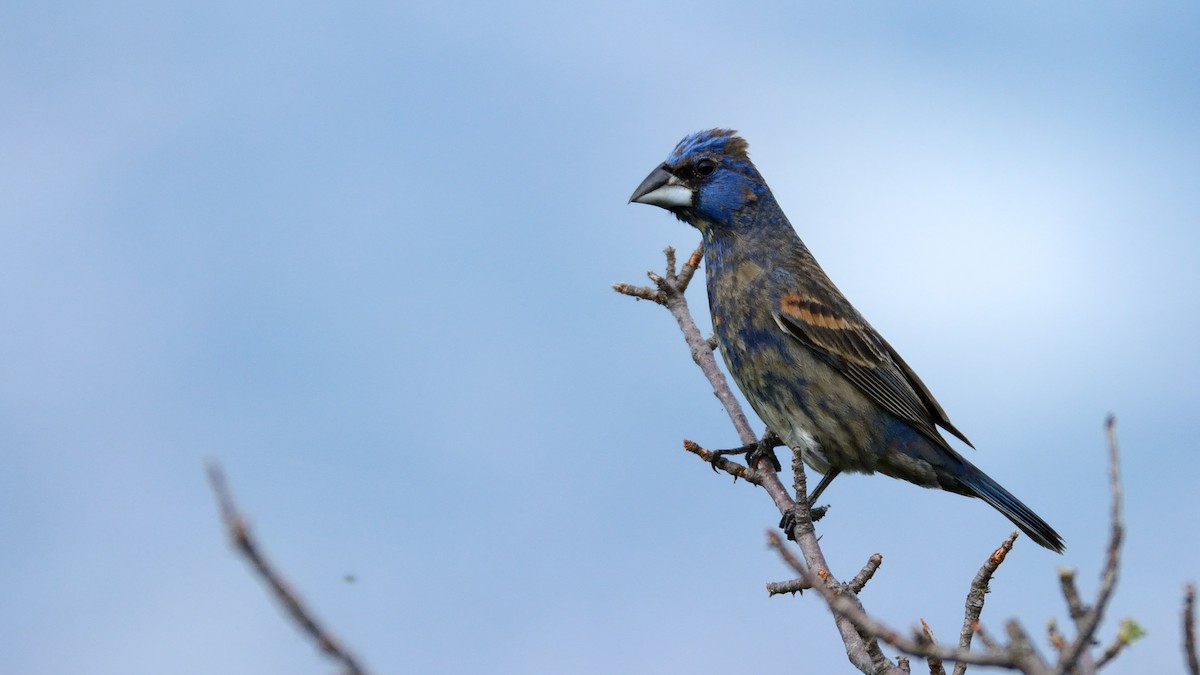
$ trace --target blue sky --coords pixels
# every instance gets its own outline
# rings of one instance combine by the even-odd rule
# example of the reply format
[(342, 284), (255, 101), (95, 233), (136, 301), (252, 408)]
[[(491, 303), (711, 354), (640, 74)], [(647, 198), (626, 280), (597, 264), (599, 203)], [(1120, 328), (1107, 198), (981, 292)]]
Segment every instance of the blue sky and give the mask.
[[(0, 525), (6, 671), (30, 673), (328, 673), (223, 541), (202, 465), (219, 458), (264, 547), (317, 611), (376, 673), (729, 673), (803, 665), (814, 673), (850, 670), (827, 612), (816, 598), (767, 598), (762, 584), (789, 576), (762, 541), (778, 518), (765, 494), (717, 476), (679, 448), (684, 436), (717, 448), (737, 441), (665, 311), (612, 293), (612, 281), (640, 281), (668, 244), (689, 252), (699, 236), (661, 210), (625, 204), (631, 191), (685, 133), (715, 125), (738, 128), (792, 221), (834, 280), (918, 372), (979, 450), (970, 457), (1049, 520), (1069, 542), (1063, 559), (1022, 540), (996, 579), (983, 619), (995, 632), (1014, 615), (1039, 636), (1049, 616), (1066, 622), (1055, 570), (1076, 566), (1085, 592), (1094, 591), (1108, 528), (1103, 416), (1117, 413), (1123, 443), (1129, 530), (1123, 574), (1111, 618), (1134, 616), (1150, 633), (1111, 672), (1178, 672), (1180, 588), (1200, 576), (1196, 450), (1200, 197), (1200, 7), (1193, 3), (859, 3), (852, 8), (826, 3), (502, 4), (6, 3), (0, 16), (0, 313)], [(886, 562), (862, 598), (872, 612), (901, 628), (925, 618), (941, 638), (954, 638), (970, 577), (1011, 526), (983, 504), (878, 477), (846, 477), (826, 493), (834, 509), (819, 528), (835, 574), (848, 578), (877, 550)], [(707, 324), (702, 284), (690, 300)]]

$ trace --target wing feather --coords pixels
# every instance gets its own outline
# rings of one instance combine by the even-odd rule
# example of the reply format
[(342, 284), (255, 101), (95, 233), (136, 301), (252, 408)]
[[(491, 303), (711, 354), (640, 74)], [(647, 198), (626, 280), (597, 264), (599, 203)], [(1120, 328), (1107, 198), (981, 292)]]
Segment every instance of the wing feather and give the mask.
[(781, 329), (816, 352), (844, 376), (882, 406), (940, 444), (946, 444), (933, 425), (939, 425), (971, 446), (969, 440), (949, 422), (946, 414), (920, 379), (888, 343), (847, 304), (846, 311), (837, 311), (827, 303), (808, 294), (794, 291), (785, 293), (780, 298), (774, 318)]

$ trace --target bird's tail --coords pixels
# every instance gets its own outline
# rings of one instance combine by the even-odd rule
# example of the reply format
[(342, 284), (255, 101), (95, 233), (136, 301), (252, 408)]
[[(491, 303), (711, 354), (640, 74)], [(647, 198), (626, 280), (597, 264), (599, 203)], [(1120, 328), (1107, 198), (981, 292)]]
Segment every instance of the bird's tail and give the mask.
[(1062, 554), (1066, 546), (1061, 536), (1047, 523), (1023, 503), (994, 480), (976, 468), (968, 464), (969, 468), (974, 470), (959, 478), (960, 482), (972, 493), (994, 507), (1008, 518), (1035, 542), (1044, 547)]

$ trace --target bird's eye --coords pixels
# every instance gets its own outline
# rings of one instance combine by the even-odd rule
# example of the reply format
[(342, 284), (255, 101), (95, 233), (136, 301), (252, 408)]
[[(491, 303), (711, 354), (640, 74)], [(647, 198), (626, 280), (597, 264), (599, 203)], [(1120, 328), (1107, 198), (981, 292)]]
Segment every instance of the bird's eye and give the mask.
[(694, 170), (697, 175), (702, 178), (712, 175), (718, 165), (712, 159), (704, 158), (695, 163)]

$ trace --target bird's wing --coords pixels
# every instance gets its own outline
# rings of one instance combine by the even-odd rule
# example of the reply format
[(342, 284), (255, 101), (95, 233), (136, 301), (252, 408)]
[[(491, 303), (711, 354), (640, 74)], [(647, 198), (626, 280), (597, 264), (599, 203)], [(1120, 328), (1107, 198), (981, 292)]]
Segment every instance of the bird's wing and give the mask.
[(781, 329), (819, 354), (839, 372), (882, 406), (940, 444), (946, 443), (937, 433), (934, 424), (939, 425), (971, 446), (967, 438), (949, 422), (945, 413), (919, 378), (887, 342), (853, 311), (835, 311), (829, 303), (801, 291), (789, 291), (780, 296), (774, 316)]

